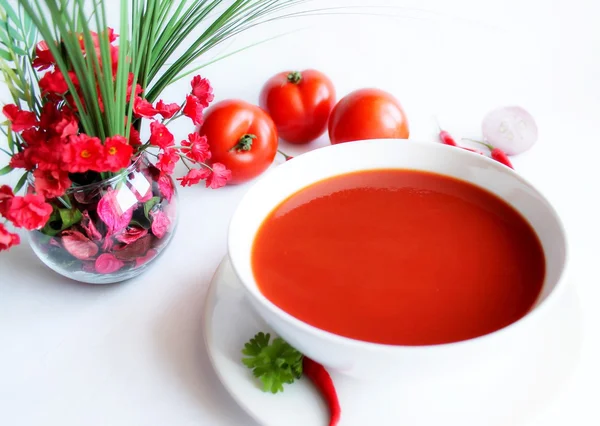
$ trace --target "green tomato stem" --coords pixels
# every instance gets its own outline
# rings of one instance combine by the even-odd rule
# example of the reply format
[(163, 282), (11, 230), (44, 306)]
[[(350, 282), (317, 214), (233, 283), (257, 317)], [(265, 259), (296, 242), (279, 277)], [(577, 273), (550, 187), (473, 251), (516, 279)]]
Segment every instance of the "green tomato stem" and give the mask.
[(302, 74), (298, 71), (293, 71), (288, 74), (287, 77), (288, 82), (292, 83), (293, 84), (298, 84), (302, 79)]
[(244, 134), (233, 148), (233, 150), (238, 151), (249, 151), (251, 150), (253, 141), (257, 136), (253, 134)]

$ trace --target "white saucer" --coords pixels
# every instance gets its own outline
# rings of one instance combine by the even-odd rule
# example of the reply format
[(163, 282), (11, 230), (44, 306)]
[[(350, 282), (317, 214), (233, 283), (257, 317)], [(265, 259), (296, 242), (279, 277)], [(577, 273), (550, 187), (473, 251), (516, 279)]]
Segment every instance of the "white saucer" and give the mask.
[[(342, 416), (339, 426), (397, 425), (416, 426), (527, 426), (538, 410), (551, 402), (577, 362), (581, 340), (579, 311), (574, 291), (567, 291), (552, 324), (548, 324), (548, 332), (531, 341), (530, 347), (499, 352), (497, 359), (476, 363), (466, 372), (449, 371), (442, 377), (408, 377), (400, 383), (391, 383), (381, 376), (372, 381), (363, 382), (332, 373), (340, 400)], [(250, 371), (241, 362), (243, 344), (260, 331), (273, 332), (253, 311), (246, 299), (227, 256), (216, 271), (206, 300), (204, 334), (208, 351), (213, 367), (225, 387), (235, 400), (251, 417), (263, 426), (327, 426), (328, 412), (318, 393), (306, 379), (285, 386), (285, 391), (275, 395), (261, 391)]]

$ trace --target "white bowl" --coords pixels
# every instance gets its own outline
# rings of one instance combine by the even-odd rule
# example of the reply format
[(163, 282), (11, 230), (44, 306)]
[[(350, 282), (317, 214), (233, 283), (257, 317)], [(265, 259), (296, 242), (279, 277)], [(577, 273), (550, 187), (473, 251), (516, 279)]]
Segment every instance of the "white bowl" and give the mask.
[[(256, 311), (277, 333), (303, 353), (330, 369), (356, 377), (369, 378), (380, 376), (419, 374), (426, 371), (430, 374), (439, 374), (448, 369), (469, 368), (475, 363), (527, 344), (533, 333), (540, 333), (548, 315), (552, 315), (555, 302), (564, 286), (567, 261), (567, 242), (563, 226), (553, 207), (533, 186), (511, 169), (481, 155), (441, 144), (401, 140), (384, 139), (345, 143), (326, 147), (304, 154), (275, 168), (260, 178), (247, 193), (240, 203), (230, 223), (228, 242), (229, 255), (234, 269), (245, 289), (249, 300)], [(316, 328), (290, 315), (272, 303), (259, 291), (251, 266), (251, 254), (254, 238), (265, 217), (282, 201), (302, 188), (328, 177), (356, 171), (383, 168), (402, 168), (435, 172), (473, 183), (499, 196), (519, 211), (530, 223), (540, 238), (546, 259), (546, 275), (541, 293), (534, 307), (520, 320), (502, 329), (484, 336), (455, 343), (424, 346), (405, 346), (370, 343), (341, 336)]]

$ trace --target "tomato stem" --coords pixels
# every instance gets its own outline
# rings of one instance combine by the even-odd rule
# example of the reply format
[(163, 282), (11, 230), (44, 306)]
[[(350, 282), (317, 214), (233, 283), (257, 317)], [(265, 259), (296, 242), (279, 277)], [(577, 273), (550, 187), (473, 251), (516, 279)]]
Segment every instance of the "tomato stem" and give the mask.
[(233, 150), (238, 151), (249, 151), (251, 150), (253, 141), (257, 136), (253, 134), (244, 134), (233, 148)]
[(288, 82), (295, 84), (297, 84), (301, 81), (302, 77), (302, 74), (298, 71), (293, 71), (288, 74), (287, 77)]

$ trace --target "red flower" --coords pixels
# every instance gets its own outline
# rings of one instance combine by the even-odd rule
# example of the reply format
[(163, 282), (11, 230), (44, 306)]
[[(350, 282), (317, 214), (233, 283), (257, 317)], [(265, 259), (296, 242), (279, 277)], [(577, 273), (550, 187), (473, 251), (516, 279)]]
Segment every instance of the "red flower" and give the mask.
[(41, 71), (45, 70), (49, 68), (55, 64), (55, 60), (49, 48), (49, 47), (45, 41), (41, 41), (36, 45), (35, 52), (35, 57), (32, 63), (33, 67), (37, 69), (37, 71)]
[(219, 163), (214, 163), (212, 166), (212, 172), (206, 181), (206, 186), (211, 188), (216, 189), (226, 185), (227, 181), (231, 178), (231, 171), (226, 168), (223, 164)]
[(182, 151), (191, 159), (197, 162), (204, 162), (209, 159), (210, 159), (211, 155), (210, 148), (206, 136), (202, 136), (197, 133), (193, 133), (188, 135), (188, 140), (181, 141), (181, 145), (188, 148), (182, 148)]
[(181, 107), (176, 103), (172, 103), (166, 104), (161, 100), (159, 100), (156, 105), (156, 109), (160, 115), (161, 114), (165, 119), (171, 118)]
[(3, 107), (2, 112), (8, 119), (11, 123), (11, 129), (16, 132), (22, 131), (38, 125), (38, 122), (35, 113), (27, 111), (22, 110), (14, 104), (8, 104)]
[(7, 185), (2, 185), (0, 188), (0, 215), (6, 216), (10, 202), (14, 197), (12, 189)]
[(134, 100), (133, 113), (138, 117), (153, 118), (158, 112), (152, 105), (151, 103), (144, 99), (138, 96)]
[(177, 178), (177, 180), (181, 181), (181, 185), (185, 187), (190, 186), (197, 184), (202, 180), (206, 179), (211, 173), (208, 169), (203, 168), (201, 169), (193, 169), (188, 172), (185, 176), (181, 178)]
[(180, 157), (177, 151), (172, 149), (168, 149), (158, 155), (158, 161), (156, 165), (157, 168), (164, 173), (171, 174), (173, 173), (176, 164)]
[[(109, 27), (107, 27), (108, 32), (106, 36), (103, 30), (100, 34), (100, 36), (105, 38), (107, 35), (109, 44), (114, 42), (118, 38), (118, 34), (115, 33), (113, 28)], [(95, 47), (99, 47), (100, 45), (100, 39), (99, 34), (93, 31), (90, 31), (91, 36)], [(81, 43), (83, 42), (83, 36), (79, 37)], [(84, 44), (80, 44), (82, 48), (84, 48)]]
[(18, 234), (12, 233), (8, 231), (2, 223), (0, 223), (0, 251), (7, 250), (11, 247), (20, 243), (20, 238)]
[(158, 179), (158, 186), (161, 194), (170, 202), (172, 197), (174, 193), (174, 189), (171, 180), (168, 175), (161, 173)]
[(36, 192), (46, 198), (53, 198), (62, 196), (71, 185), (71, 181), (69, 178), (68, 172), (56, 170), (46, 170), (36, 169), (33, 174), (35, 179), (34, 184)]
[(134, 74), (130, 72), (128, 75), (128, 84), (127, 88), (126, 97), (127, 102), (129, 102), (131, 97), (132, 92), (134, 93), (134, 97), (138, 97), (141, 94), (142, 90), (141, 86), (138, 84), (133, 85)]
[(46, 203), (42, 195), (30, 194), (23, 196), (16, 196), (11, 199), (5, 216), (16, 225), (14, 226), (25, 228), (29, 230), (39, 229), (45, 225), (49, 218), (53, 210), (51, 205)]
[(186, 102), (183, 109), (183, 114), (188, 117), (192, 119), (193, 123), (197, 125), (201, 125), (203, 121), (203, 117), (202, 112), (204, 108), (200, 102), (195, 96), (191, 95), (186, 95)]
[(107, 274), (115, 272), (122, 268), (125, 264), (120, 260), (113, 255), (109, 253), (104, 253), (97, 258), (95, 262), (95, 269), (97, 273), (103, 274)]
[(137, 147), (141, 145), (142, 144), (139, 131), (137, 130), (136, 130), (132, 125), (130, 129), (129, 144), (133, 147)]
[(28, 170), (34, 169), (35, 164), (31, 160), (31, 155), (26, 155), (31, 153), (31, 149), (25, 149), (24, 151), (14, 154), (11, 158), (9, 162), (10, 167), (14, 169), (22, 168)]
[(61, 95), (65, 94), (68, 90), (68, 86), (62, 73), (60, 70), (54, 70), (46, 73), (39, 81), (39, 86), (42, 90), (42, 95)]
[(33, 147), (38, 146), (45, 142), (47, 138), (44, 130), (40, 129), (31, 128), (24, 131), (21, 134), (22, 139), (26, 142), (27, 147)]
[(205, 108), (213, 101), (214, 97), (212, 92), (212, 88), (208, 79), (202, 78), (199, 74), (193, 78), (191, 82), (192, 90), (192, 95), (198, 99), (200, 105)]
[(69, 145), (65, 144), (65, 140), (55, 137), (36, 146), (31, 147), (25, 151), (27, 160), (37, 165), (38, 168), (42, 170), (64, 170), (65, 166), (71, 166), (65, 159), (65, 153), (68, 152)]
[(166, 149), (174, 144), (174, 137), (171, 133), (166, 126), (156, 121), (155, 121), (150, 124), (150, 129), (151, 135), (149, 141), (151, 145), (160, 147), (162, 149)]
[(127, 167), (130, 163), (133, 152), (133, 148), (128, 144), (126, 139), (122, 136), (118, 135), (112, 137), (106, 138), (104, 146), (104, 171), (116, 172)]
[(104, 161), (104, 148), (99, 139), (95, 137), (90, 137), (84, 134), (69, 138), (70, 142), (67, 147), (63, 156), (63, 161), (68, 171), (72, 173), (82, 173), (90, 170), (102, 172)]

